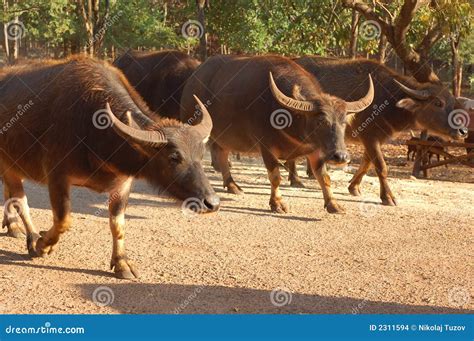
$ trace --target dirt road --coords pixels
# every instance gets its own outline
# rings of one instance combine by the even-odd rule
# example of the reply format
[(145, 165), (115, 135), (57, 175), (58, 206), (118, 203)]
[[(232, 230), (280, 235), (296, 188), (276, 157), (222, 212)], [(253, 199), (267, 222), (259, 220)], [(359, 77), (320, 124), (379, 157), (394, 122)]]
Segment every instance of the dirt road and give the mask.
[[(248, 158), (233, 162), (235, 177), (246, 193), (239, 197), (222, 192), (220, 175), (212, 172), (207, 158), (205, 165), (212, 182), (222, 198), (222, 209), (216, 214), (195, 216), (182, 213), (179, 204), (168, 199), (155, 197), (146, 184), (136, 182), (127, 213), (126, 243), (129, 256), (141, 269), (141, 277), (135, 281), (117, 280), (108, 268), (112, 246), (107, 217), (106, 196), (79, 189), (73, 191), (73, 227), (61, 240), (55, 253), (45, 258), (32, 260), (26, 255), (25, 240), (7, 237), (4, 230), (0, 235), (0, 313), (345, 313), (474, 313), (474, 254), (473, 249), (474, 187), (472, 170), (463, 169), (463, 182), (409, 179), (407, 167), (393, 167), (390, 183), (399, 200), (399, 207), (385, 207), (378, 204), (378, 180), (373, 173), (362, 182), (363, 198), (349, 196), (346, 187), (351, 174), (342, 170), (332, 170), (333, 186), (337, 198), (347, 211), (346, 215), (331, 215), (324, 212), (322, 194), (315, 181), (304, 178), (307, 189), (294, 189), (284, 185), (282, 191), (292, 211), (285, 215), (270, 214), (268, 205), (269, 187), (261, 162)], [(41, 230), (48, 229), (51, 223), (51, 213), (46, 189), (28, 182), (26, 187), (34, 221)]]

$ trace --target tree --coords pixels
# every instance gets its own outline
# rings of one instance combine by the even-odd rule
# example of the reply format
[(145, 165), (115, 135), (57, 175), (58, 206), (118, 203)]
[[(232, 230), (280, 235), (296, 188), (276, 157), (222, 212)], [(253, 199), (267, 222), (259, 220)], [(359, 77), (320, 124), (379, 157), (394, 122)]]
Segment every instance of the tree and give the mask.
[(77, 2), (78, 10), (81, 15), (87, 35), (87, 41), (86, 50), (88, 54), (92, 56), (97, 54), (103, 42), (105, 35), (105, 26), (109, 16), (110, 10), (110, 0), (103, 0), (104, 7), (101, 12), (101, 0), (76, 0)]
[(206, 27), (205, 12), (205, 8), (209, 8), (209, 0), (196, 0), (198, 20), (201, 26), (202, 30), (199, 37), (200, 42), (199, 43), (198, 54), (201, 60), (204, 61), (207, 57), (207, 46)]
[(416, 48), (412, 47), (407, 40), (407, 33), (418, 9), (422, 6), (428, 3), (422, 0), (405, 0), (396, 16), (381, 2), (374, 1), (374, 7), (367, 5), (363, 0), (343, 0), (344, 6), (359, 11), (366, 19), (376, 21), (387, 39), (404, 63), (406, 68), (410, 70), (413, 76), (420, 82), (439, 82), (439, 78), (433, 71), (428, 59), (429, 53), (431, 48), (442, 36), (442, 31), (440, 22), (436, 21), (432, 23)]

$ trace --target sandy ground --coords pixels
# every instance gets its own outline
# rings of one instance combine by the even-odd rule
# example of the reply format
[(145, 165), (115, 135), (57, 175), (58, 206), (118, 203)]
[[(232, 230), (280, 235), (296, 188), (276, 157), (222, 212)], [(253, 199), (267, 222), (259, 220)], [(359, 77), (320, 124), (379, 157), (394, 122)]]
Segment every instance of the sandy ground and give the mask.
[[(473, 237), (474, 171), (466, 167), (438, 168), (429, 180), (414, 180), (409, 177), (411, 163), (406, 164), (404, 147), (394, 145), (385, 148), (391, 166), (390, 183), (399, 200), (399, 207), (385, 207), (378, 204), (378, 180), (372, 172), (362, 182), (363, 197), (351, 197), (346, 190), (351, 170), (331, 170), (334, 192), (347, 211), (346, 215), (330, 215), (323, 210), (322, 193), (314, 180), (303, 178), (306, 189), (291, 189), (285, 180), (282, 190), (291, 210), (287, 215), (279, 215), (268, 212), (269, 188), (266, 172), (259, 160), (244, 157), (241, 161), (233, 161), (235, 178), (246, 192), (244, 196), (233, 196), (222, 191), (220, 176), (212, 171), (207, 156), (205, 166), (211, 180), (222, 199), (222, 209), (216, 214), (196, 216), (182, 213), (179, 203), (154, 196), (146, 184), (136, 182), (127, 213), (126, 239), (129, 257), (139, 266), (141, 277), (134, 281), (117, 280), (108, 269), (111, 252), (111, 237), (109, 231), (105, 196), (76, 188), (73, 193), (73, 227), (61, 240), (55, 253), (43, 259), (28, 259), (24, 240), (7, 237), (4, 230), (0, 235), (0, 313), (343, 313), (474, 313), (474, 262)], [(35, 224), (42, 230), (48, 229), (52, 218), (46, 188), (28, 183), (26, 187)], [(356, 167), (361, 150), (353, 149)]]

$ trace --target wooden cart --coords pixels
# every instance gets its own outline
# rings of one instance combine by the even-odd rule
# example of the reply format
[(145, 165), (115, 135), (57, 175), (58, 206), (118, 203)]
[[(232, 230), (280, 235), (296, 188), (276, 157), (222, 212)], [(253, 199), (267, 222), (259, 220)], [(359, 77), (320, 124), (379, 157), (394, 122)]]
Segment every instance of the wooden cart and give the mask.
[[(413, 168), (412, 175), (418, 178), (421, 172), (423, 173), (422, 177), (428, 177), (428, 170), (432, 168), (455, 163), (464, 165), (474, 168), (474, 143), (448, 142), (427, 141), (428, 132), (424, 131), (421, 133), (420, 140), (413, 141), (411, 140), (406, 141), (406, 145), (415, 145), (417, 150)], [(428, 155), (431, 152), (435, 154), (439, 154), (446, 159), (442, 161), (430, 162)], [(474, 114), (471, 110), (470, 117), (469, 134), (474, 134)], [(464, 152), (460, 155), (453, 155), (450, 149), (457, 149), (461, 148)]]

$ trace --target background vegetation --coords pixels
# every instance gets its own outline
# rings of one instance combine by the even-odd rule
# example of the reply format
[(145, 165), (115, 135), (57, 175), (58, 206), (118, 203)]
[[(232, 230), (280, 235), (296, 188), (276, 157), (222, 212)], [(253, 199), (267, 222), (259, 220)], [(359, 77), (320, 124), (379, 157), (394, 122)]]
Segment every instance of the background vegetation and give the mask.
[[(361, 56), (375, 58), (401, 70), (403, 65), (412, 72), (421, 80), (429, 80), (431, 70), (444, 81), (452, 83), (455, 92), (460, 90), (460, 79), (466, 87), (472, 81), (472, 67), (474, 63), (473, 0), (368, 0), (364, 1), (336, 0), (167, 0), (2, 0), (3, 4), (0, 15), (4, 28), (0, 34), (2, 47), (0, 59), (3, 63), (14, 63), (24, 58), (52, 57), (59, 58), (76, 53), (86, 53), (111, 60), (129, 48), (147, 50), (170, 48), (184, 50), (205, 60), (206, 56), (220, 53), (257, 54), (275, 53), (285, 55), (315, 54), (324, 56), (347, 57)], [(24, 30), (20, 36), (11, 34), (12, 23), (16, 23), (16, 29)], [(365, 31), (368, 22), (370, 28), (380, 32)], [(430, 69), (420, 70), (427, 64)], [(409, 65), (416, 59), (415, 65)]]

